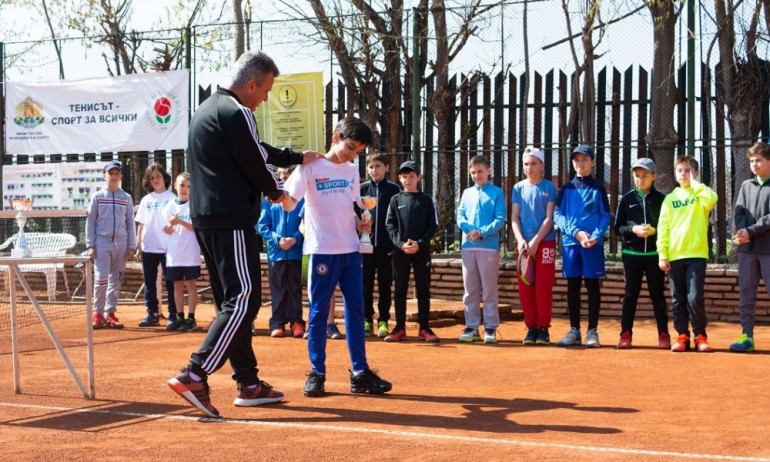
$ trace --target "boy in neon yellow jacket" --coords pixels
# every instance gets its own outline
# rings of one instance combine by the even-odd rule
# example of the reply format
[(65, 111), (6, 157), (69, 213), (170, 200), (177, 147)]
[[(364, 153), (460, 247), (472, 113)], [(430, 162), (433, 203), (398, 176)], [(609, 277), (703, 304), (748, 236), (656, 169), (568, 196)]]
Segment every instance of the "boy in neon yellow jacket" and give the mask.
[(676, 353), (690, 350), (690, 338), (689, 323), (691, 318), (696, 350), (700, 352), (710, 352), (706, 331), (707, 321), (704, 304), (704, 290), (706, 266), (709, 251), (708, 240), (709, 213), (719, 198), (713, 190), (697, 181), (699, 172), (697, 160), (690, 156), (681, 156), (675, 162), (675, 177), (679, 186), (667, 195), (662, 205), (657, 232), (657, 246), (659, 257), (659, 268), (668, 273), (673, 302), (672, 311), (675, 328), (680, 335), (670, 348)]

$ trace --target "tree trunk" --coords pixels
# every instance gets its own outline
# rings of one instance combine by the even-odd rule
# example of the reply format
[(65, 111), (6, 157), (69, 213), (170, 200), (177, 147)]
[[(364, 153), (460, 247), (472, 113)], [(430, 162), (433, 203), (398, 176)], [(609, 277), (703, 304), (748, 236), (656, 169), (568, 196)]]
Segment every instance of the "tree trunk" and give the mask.
[(235, 24), (234, 62), (236, 60), (244, 53), (245, 47), (244, 17), (242, 7), (242, 0), (232, 0), (232, 4), (234, 16)]
[(670, 192), (676, 185), (674, 174), (674, 159), (676, 146), (679, 142), (679, 136), (675, 129), (674, 122), (674, 113), (676, 105), (676, 88), (674, 78), (674, 67), (675, 37), (677, 18), (673, 2), (664, 0), (649, 0), (647, 4), (655, 25), (653, 34), (654, 44), (654, 53), (651, 102), (649, 129), (646, 138), (646, 142), (650, 151), (650, 156), (655, 160), (657, 169), (656, 187), (663, 192)]
[[(449, 118), (454, 105), (454, 95), (449, 86), (448, 75), (448, 68), (449, 56), (446, 20), (446, 10), (443, 0), (433, 0), (431, 6), (431, 13), (433, 17), (436, 38), (435, 69), (435, 89), (430, 102), (437, 127), (437, 157), (438, 163), (436, 200), (439, 225), (436, 235), (436, 246), (435, 250), (439, 251), (448, 246), (447, 238), (454, 235), (455, 192), (454, 187), (454, 168), (452, 142), (449, 129)], [(431, 167), (425, 165), (423, 169)]]

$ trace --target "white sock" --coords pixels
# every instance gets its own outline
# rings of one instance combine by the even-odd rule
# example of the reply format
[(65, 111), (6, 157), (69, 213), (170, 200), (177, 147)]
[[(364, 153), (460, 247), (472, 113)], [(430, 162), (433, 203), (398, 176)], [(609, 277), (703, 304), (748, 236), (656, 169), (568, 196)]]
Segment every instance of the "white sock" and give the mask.
[(192, 379), (198, 382), (202, 381), (202, 378), (193, 372), (191, 371), (190, 370), (189, 374)]

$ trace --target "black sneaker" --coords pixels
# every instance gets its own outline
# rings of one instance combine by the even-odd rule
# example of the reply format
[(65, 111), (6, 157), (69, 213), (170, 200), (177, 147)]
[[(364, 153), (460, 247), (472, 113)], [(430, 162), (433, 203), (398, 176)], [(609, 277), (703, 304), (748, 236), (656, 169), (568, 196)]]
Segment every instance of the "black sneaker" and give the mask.
[(314, 371), (306, 373), (307, 377), (303, 390), (306, 397), (318, 397), (322, 396), (325, 392), (325, 374), (320, 374)]
[(159, 326), (159, 315), (157, 314), (148, 314), (145, 318), (138, 323), (139, 328), (140, 327), (144, 327)]
[(525, 345), (532, 345), (536, 343), (538, 338), (538, 329), (530, 328), (527, 333), (522, 342)]
[(170, 315), (168, 321), (167, 320), (166, 330), (169, 331), (175, 331), (180, 330), (180, 329), (184, 324), (185, 323), (184, 319), (180, 319), (175, 315)]
[(186, 318), (183, 323), (178, 329), (180, 331), (189, 332), (197, 330), (197, 324), (195, 319)]
[(549, 330), (545, 328), (540, 328), (537, 332), (537, 337), (536, 344), (539, 345), (550, 345), (551, 341), (550, 340)]
[(392, 385), (391, 383), (380, 378), (375, 372), (370, 369), (366, 369), (365, 371), (357, 376), (354, 376), (352, 371), (350, 377), (350, 389), (352, 393), (366, 393), (376, 395), (384, 394), (392, 389)]

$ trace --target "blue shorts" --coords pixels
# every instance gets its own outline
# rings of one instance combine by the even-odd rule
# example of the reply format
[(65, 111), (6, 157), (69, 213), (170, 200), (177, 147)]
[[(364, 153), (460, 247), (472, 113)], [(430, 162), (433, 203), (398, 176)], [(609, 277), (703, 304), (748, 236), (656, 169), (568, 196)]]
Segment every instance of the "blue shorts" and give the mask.
[(600, 278), (605, 276), (605, 265), (604, 248), (600, 243), (590, 248), (584, 248), (580, 245), (562, 246), (563, 272), (563, 277), (568, 278), (582, 277), (585, 278)]
[(195, 280), (200, 277), (200, 266), (191, 266), (187, 267), (166, 267), (166, 277), (167, 281), (178, 281)]

